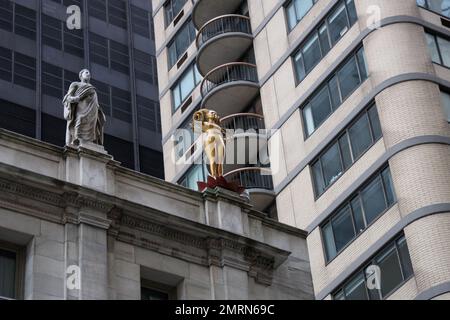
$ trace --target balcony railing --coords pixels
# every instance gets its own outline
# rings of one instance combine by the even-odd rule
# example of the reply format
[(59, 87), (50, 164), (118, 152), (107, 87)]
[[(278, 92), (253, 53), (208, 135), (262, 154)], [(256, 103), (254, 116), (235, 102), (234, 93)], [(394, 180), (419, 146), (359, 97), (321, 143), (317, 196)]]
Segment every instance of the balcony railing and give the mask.
[(256, 189), (273, 190), (273, 183), (270, 169), (264, 168), (258, 168), (243, 168), (235, 170), (226, 174), (225, 176), (227, 180), (231, 182), (235, 182), (243, 186), (247, 189)]
[(228, 33), (242, 33), (250, 35), (252, 34), (250, 20), (247, 16), (239, 15), (225, 15), (213, 19), (205, 24), (199, 31), (197, 35), (196, 43), (198, 49), (205, 43), (216, 36)]
[(201, 85), (201, 89), (202, 97), (206, 96), (212, 91), (218, 87), (227, 84), (239, 81), (243, 81), (255, 83), (258, 83), (258, 77), (257, 72), (256, 65), (248, 63), (242, 62), (235, 62), (233, 63), (229, 63), (218, 67), (210, 71), (204, 78)]
[(246, 131), (253, 130), (257, 131), (260, 130), (265, 129), (264, 118), (263, 116), (258, 114), (252, 113), (239, 113), (222, 118), (221, 121), (222, 126), (224, 129), (241, 130)]

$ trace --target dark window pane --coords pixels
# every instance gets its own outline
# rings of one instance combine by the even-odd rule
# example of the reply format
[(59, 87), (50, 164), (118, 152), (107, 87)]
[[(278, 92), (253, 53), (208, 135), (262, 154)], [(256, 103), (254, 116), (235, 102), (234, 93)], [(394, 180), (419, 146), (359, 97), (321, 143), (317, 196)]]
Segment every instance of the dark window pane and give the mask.
[(364, 113), (359, 120), (350, 127), (349, 132), (350, 139), (352, 146), (353, 153), (354, 159), (358, 158), (371, 146), (373, 142), (369, 125), (368, 114)]
[(360, 71), (361, 77), (362, 81), (363, 80), (367, 79), (368, 75), (368, 71), (365, 57), (364, 50), (361, 48), (357, 53), (358, 66)]
[(330, 35), (331, 41), (334, 45), (348, 30), (348, 25), (346, 9), (344, 4), (342, 3), (331, 15), (328, 20), (330, 28)]
[(323, 55), (324, 56), (328, 53), (331, 48), (330, 42), (328, 36), (328, 29), (326, 24), (322, 25), (319, 30), (319, 35), (321, 47)]
[(314, 96), (310, 103), (311, 105), (313, 119), (315, 128), (316, 128), (325, 121), (332, 112), (329, 95), (328, 88), (325, 86)]
[(370, 108), (368, 112), (371, 123), (372, 130), (375, 141), (376, 141), (382, 137), (382, 132), (381, 125), (379, 119), (378, 113), (376, 105), (374, 105), (374, 106)]
[(12, 131), (34, 138), (35, 136), (35, 122), (36, 118), (34, 110), (4, 100), (0, 100), (0, 127)]
[(386, 195), (388, 203), (389, 206), (395, 203), (396, 199), (393, 185), (392, 178), (390, 173), (390, 169), (387, 169), (382, 172), (382, 176), (386, 192)]
[(327, 259), (330, 260), (334, 258), (336, 256), (337, 252), (334, 237), (333, 231), (331, 223), (329, 223), (323, 227), (323, 232), (324, 244), (327, 256)]
[(374, 181), (369, 184), (361, 193), (362, 200), (367, 224), (369, 224), (375, 220), (386, 208), (386, 204), (383, 190), (382, 181), (380, 176), (377, 176)]
[(329, 90), (331, 94), (332, 107), (334, 111), (335, 110), (340, 106), (342, 101), (341, 98), (339, 89), (338, 80), (337, 76), (333, 76), (335, 77), (331, 78), (328, 85), (329, 85)]
[(328, 186), (335, 182), (338, 178), (342, 175), (343, 171), (338, 144), (334, 144), (321, 158), (321, 162), (322, 162), (325, 185)]
[(303, 51), (302, 49), (306, 74), (308, 74), (315, 66), (320, 60), (322, 56), (321, 55), (320, 47), (319, 42), (319, 38), (317, 34), (314, 34), (307, 42), (304, 46)]
[(141, 300), (154, 300), (152, 301), (168, 300), (169, 298), (167, 293), (165, 293), (150, 289), (146, 288), (141, 288)]
[(347, 7), (350, 23), (350, 25), (353, 25), (357, 20), (357, 14), (354, 2), (354, 0), (346, 0)]
[(345, 290), (345, 294), (346, 300), (367, 300), (369, 299), (367, 293), (365, 280), (364, 275), (361, 273), (348, 283), (344, 289)]
[(12, 252), (6, 251), (0, 249), (0, 296), (12, 299), (16, 298), (16, 254)]
[(350, 209), (347, 205), (332, 221), (333, 230), (335, 239), (335, 244), (337, 252), (341, 251), (355, 236), (355, 232), (351, 214)]
[(399, 285), (403, 282), (403, 278), (399, 258), (395, 247), (393, 246), (380, 255), (376, 260), (377, 263), (381, 270), (381, 288), (382, 296), (384, 297), (395, 289)]
[(134, 169), (134, 152), (133, 143), (128, 141), (123, 140), (109, 135), (105, 135), (105, 148), (109, 153), (113, 155), (116, 160), (122, 163), (122, 166), (132, 169)]
[(314, 179), (314, 185), (316, 193), (316, 195), (320, 195), (324, 192), (325, 188), (324, 180), (323, 178), (320, 161), (318, 161), (312, 166), (312, 170)]
[(357, 67), (355, 57), (352, 57), (341, 69), (338, 73), (339, 83), (342, 99), (344, 99), (350, 95), (361, 82), (359, 76)]
[(402, 237), (397, 243), (403, 272), (405, 280), (409, 278), (409, 277), (413, 275), (413, 270), (410, 256), (407, 244), (406, 239), (405, 237)]
[(163, 154), (157, 151), (146, 148), (141, 146), (139, 149), (140, 151), (140, 160), (141, 172), (148, 174), (161, 179), (164, 179), (163, 155)]
[(353, 162), (352, 158), (349, 144), (348, 140), (348, 136), (349, 135), (345, 134), (339, 139), (339, 143), (343, 160), (344, 168), (345, 170), (349, 168), (352, 164)]
[(356, 233), (358, 234), (365, 230), (366, 226), (365, 222), (361, 205), (361, 201), (360, 197), (357, 197), (351, 201), (351, 206), (355, 222)]

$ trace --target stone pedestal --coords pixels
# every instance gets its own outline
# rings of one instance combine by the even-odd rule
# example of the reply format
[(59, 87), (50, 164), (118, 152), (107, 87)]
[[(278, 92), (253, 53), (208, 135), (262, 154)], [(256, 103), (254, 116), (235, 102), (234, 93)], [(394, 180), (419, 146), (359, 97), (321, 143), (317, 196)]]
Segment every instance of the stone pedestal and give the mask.
[(104, 147), (96, 144), (83, 142), (78, 146), (66, 146), (65, 153), (66, 160), (65, 177), (66, 181), (84, 186), (101, 192), (113, 193), (110, 173), (108, 171), (108, 165), (118, 164), (111, 155), (108, 154)]

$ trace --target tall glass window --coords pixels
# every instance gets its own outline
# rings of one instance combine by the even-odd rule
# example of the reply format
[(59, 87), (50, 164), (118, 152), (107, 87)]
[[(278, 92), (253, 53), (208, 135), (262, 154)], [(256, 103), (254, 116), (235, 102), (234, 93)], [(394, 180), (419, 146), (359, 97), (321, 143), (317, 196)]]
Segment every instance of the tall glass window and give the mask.
[(191, 94), (196, 87), (200, 82), (202, 78), (198, 71), (195, 62), (188, 69), (181, 77), (176, 83), (172, 89), (173, 106), (175, 111), (182, 105)]
[[(357, 272), (338, 289), (333, 295), (334, 300), (378, 300), (385, 299), (409, 279), (413, 276), (413, 271), (411, 261), (405, 236), (401, 235), (389, 244), (371, 259), (369, 263), (367, 264)], [(376, 266), (380, 268), (381, 276), (381, 289), (376, 289), (370, 290), (367, 285), (367, 281), (368, 277), (373, 276), (370, 266)]]
[(372, 224), (378, 217), (395, 203), (396, 199), (392, 180), (389, 168), (386, 168), (373, 177), (369, 182), (352, 195), (352, 196), (341, 208), (337, 210), (325, 224), (321, 227), (327, 261), (334, 259), (352, 241)]
[(187, 0), (170, 0), (164, 5), (165, 15), (165, 20), (166, 26), (170, 25), (172, 22), (178, 15), (183, 8)]
[(15, 252), (7, 251), (0, 248), (0, 299), (4, 298), (11, 299), (16, 299), (16, 268), (17, 258)]
[(201, 164), (195, 164), (188, 172), (185, 176), (179, 183), (181, 185), (187, 188), (194, 190), (198, 190), (197, 182), (202, 181), (206, 181), (207, 175), (208, 177), (208, 172), (205, 164), (199, 165)]
[(426, 37), (428, 46), (430, 53), (433, 62), (444, 66), (450, 68), (450, 40), (441, 37), (430, 33), (426, 33)]
[(342, 65), (337, 70), (325, 84), (319, 89), (312, 96), (302, 109), (305, 131), (305, 133), (308, 137), (314, 133), (317, 129), (343, 102), (367, 77), (368, 73), (365, 62), (363, 48), (361, 48)]
[[(353, 0), (348, 0), (344, 1), (341, 1), (334, 11), (323, 21), (315, 31), (310, 34), (294, 55), (294, 62), (297, 78), (297, 82), (301, 82), (311, 71), (325, 56), (336, 43), (350, 28), (357, 20), (357, 15)], [(298, 2), (307, 3), (312, 1), (308, 1), (293, 1), (292, 5)], [(288, 11), (288, 18), (292, 15)]]
[(175, 37), (169, 45), (168, 47), (169, 63), (169, 70), (176, 64), (179, 59), (189, 47), (195, 40), (196, 36), (196, 32), (192, 20), (190, 20), (179, 30)]
[(289, 30), (292, 30), (303, 18), (317, 1), (318, 0), (292, 0), (287, 6), (286, 8)]

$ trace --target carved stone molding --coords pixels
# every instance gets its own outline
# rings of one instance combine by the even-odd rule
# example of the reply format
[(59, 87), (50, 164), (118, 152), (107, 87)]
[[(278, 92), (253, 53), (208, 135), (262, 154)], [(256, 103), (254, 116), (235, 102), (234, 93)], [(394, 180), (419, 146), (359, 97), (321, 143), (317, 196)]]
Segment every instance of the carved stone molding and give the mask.
[[(227, 238), (219, 234), (215, 236), (209, 231), (205, 230), (203, 235), (195, 236), (189, 233), (181, 231), (160, 223), (121, 213), (120, 218), (120, 226), (117, 225), (116, 239), (125, 242), (193, 263), (200, 264), (208, 267), (212, 265), (222, 268), (227, 266), (248, 272), (249, 276), (253, 277), (259, 284), (270, 285), (272, 281), (272, 274), (275, 267), (275, 260), (282, 261), (286, 260), (290, 253), (264, 245), (260, 249), (255, 247), (250, 243), (244, 241), (237, 235), (228, 235), (231, 237), (235, 236), (237, 239)], [(185, 230), (189, 230), (188, 225)]]

